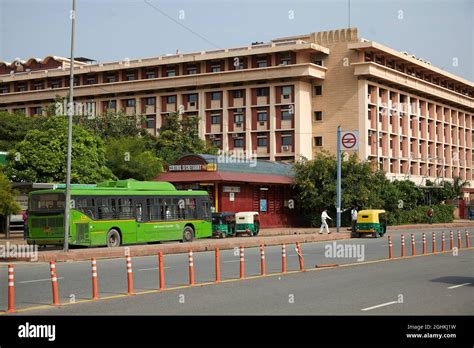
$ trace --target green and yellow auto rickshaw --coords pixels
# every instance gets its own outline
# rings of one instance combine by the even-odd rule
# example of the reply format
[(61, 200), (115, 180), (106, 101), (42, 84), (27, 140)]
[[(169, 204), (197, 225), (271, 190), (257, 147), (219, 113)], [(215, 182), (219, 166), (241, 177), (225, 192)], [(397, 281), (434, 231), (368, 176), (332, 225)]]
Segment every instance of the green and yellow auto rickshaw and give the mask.
[(259, 234), (260, 228), (259, 216), (258, 212), (240, 212), (235, 214), (236, 222), (236, 233), (245, 233), (251, 236), (255, 236)]
[(212, 213), (212, 233), (214, 237), (224, 238), (228, 236), (235, 236), (235, 226), (236, 228), (235, 219), (235, 212), (218, 212), (216, 213)]
[(363, 210), (358, 212), (357, 219), (356, 229), (354, 233), (352, 233), (352, 237), (360, 237), (364, 234), (370, 234), (376, 238), (381, 237), (386, 233), (387, 229), (387, 219), (385, 210)]

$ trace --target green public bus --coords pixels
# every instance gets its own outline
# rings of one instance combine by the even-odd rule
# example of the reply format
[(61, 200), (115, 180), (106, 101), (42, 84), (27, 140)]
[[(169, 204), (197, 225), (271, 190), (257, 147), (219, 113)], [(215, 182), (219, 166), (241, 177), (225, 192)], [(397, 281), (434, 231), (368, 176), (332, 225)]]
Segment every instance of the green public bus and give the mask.
[[(209, 197), (206, 191), (177, 190), (170, 182), (146, 182), (130, 180), (107, 181), (91, 187), (71, 186), (71, 197), (69, 245), (86, 246), (102, 246), (115, 247), (128, 244), (178, 240), (189, 243), (196, 238), (212, 237), (211, 215)], [(45, 245), (63, 245), (64, 231), (65, 188), (33, 191), (29, 195), (28, 222), (28, 231), (27, 240), (28, 244)]]

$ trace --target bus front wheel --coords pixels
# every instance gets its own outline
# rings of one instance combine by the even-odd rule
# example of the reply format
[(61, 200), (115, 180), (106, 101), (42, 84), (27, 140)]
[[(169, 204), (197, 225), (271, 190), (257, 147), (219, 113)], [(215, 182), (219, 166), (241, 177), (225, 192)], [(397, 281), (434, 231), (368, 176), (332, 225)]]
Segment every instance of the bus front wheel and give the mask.
[(121, 240), (120, 233), (115, 229), (110, 229), (107, 235), (107, 247), (116, 247), (120, 246), (121, 242)]
[(183, 231), (183, 235), (182, 240), (184, 242), (192, 242), (194, 239), (194, 231), (192, 227), (188, 226), (186, 226)]

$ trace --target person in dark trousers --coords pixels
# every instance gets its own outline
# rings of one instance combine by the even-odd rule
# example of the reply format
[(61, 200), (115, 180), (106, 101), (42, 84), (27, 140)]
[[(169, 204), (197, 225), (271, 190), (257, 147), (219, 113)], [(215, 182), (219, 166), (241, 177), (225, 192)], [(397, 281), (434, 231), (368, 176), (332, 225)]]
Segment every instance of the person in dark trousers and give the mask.
[(27, 240), (28, 236), (28, 210), (25, 210), (22, 215), (24, 226), (24, 240)]
[(429, 224), (432, 224), (433, 218), (433, 211), (432, 207), (430, 207), (427, 212), (427, 215), (429, 220)]
[(354, 206), (351, 211), (351, 231), (354, 233), (356, 231), (357, 219), (357, 215), (358, 213), (357, 208), (358, 207)]

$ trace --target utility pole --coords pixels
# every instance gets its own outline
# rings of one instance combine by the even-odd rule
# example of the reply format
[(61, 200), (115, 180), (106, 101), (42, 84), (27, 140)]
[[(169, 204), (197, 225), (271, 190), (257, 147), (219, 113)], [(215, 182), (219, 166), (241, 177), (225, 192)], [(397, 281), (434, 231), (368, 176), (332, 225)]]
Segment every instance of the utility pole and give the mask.
[(337, 128), (337, 205), (336, 209), (337, 211), (336, 222), (337, 232), (341, 231), (340, 230), (341, 222), (341, 127), (340, 124)]
[(70, 192), (71, 180), (71, 168), (72, 146), (72, 123), (74, 107), (73, 100), (74, 74), (74, 42), (75, 28), (76, 6), (76, 0), (72, 0), (72, 11), (70, 12), (71, 24), (71, 45), (70, 62), (69, 95), (69, 99), (67, 111), (68, 117), (68, 134), (67, 157), (66, 184), (65, 210), (64, 219), (64, 236), (63, 251), (68, 253), (69, 247), (68, 243), (69, 241), (69, 234), (70, 224), (69, 224), (71, 196)]

